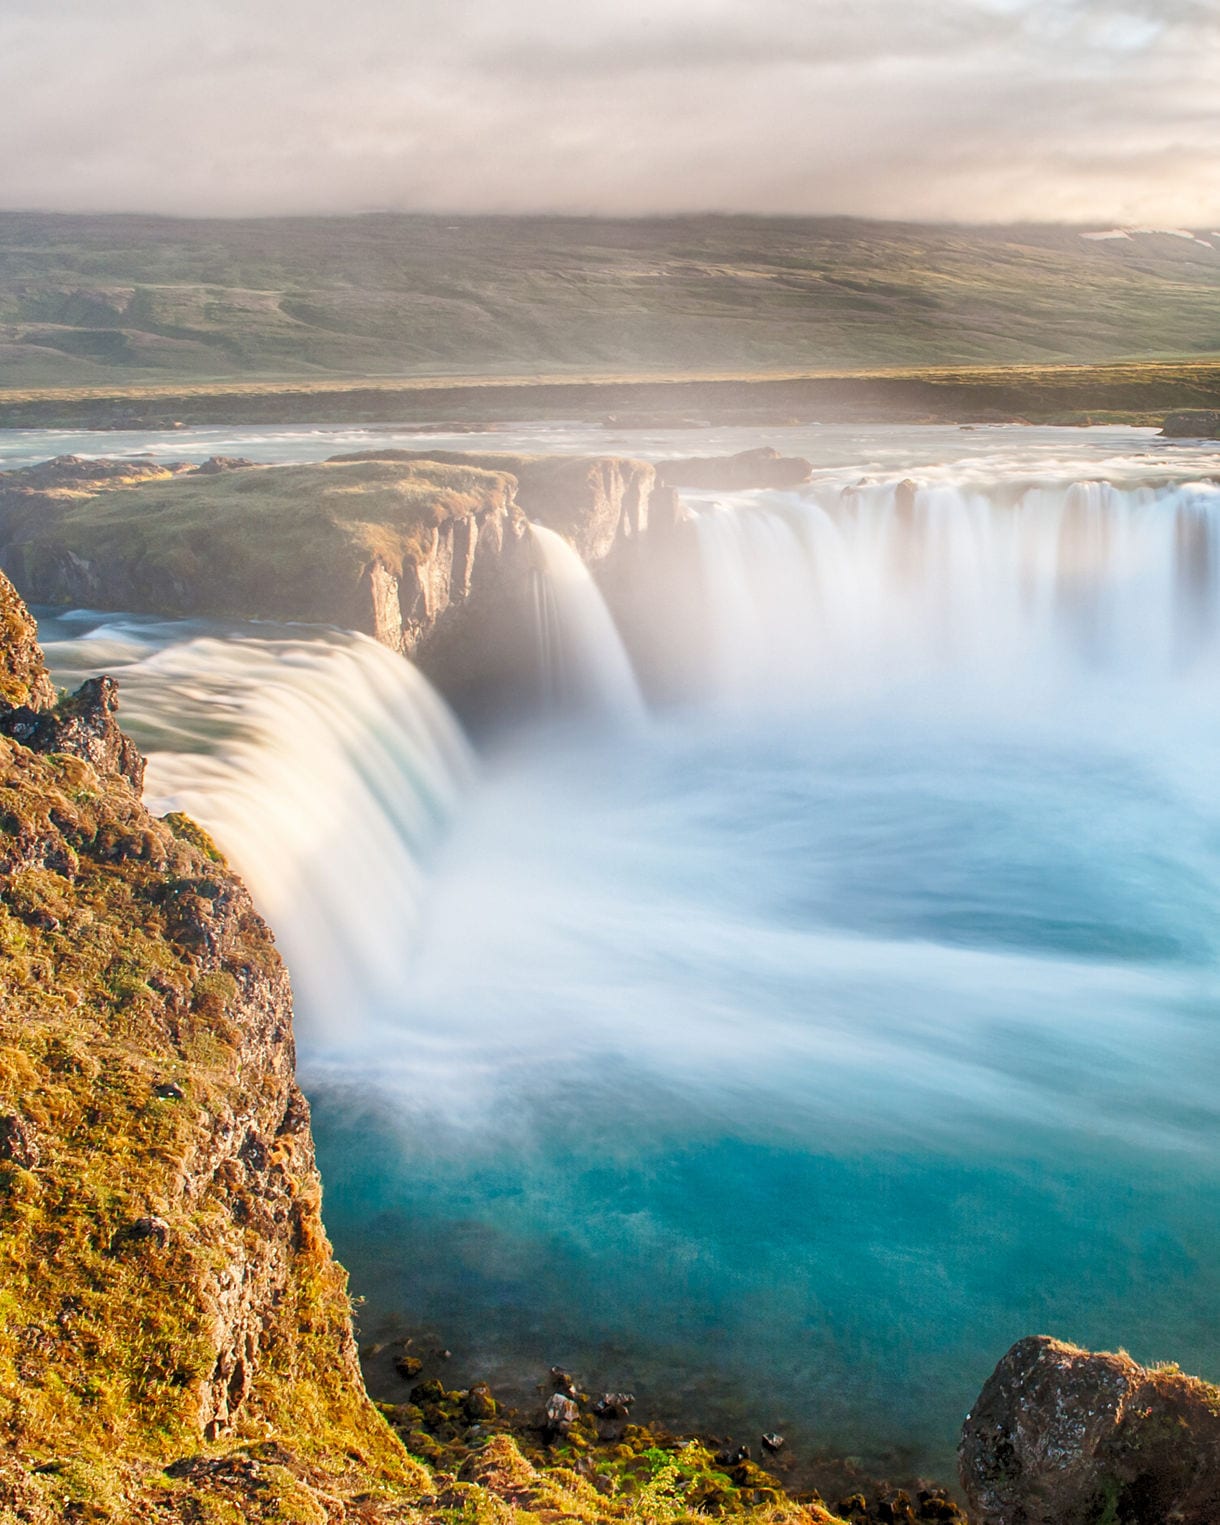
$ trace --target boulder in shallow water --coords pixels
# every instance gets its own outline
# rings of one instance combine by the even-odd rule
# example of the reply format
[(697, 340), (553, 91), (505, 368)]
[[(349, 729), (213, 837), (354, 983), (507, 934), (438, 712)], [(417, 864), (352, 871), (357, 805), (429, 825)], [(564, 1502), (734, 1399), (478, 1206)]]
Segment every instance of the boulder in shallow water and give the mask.
[(547, 1434), (554, 1437), (568, 1435), (580, 1416), (576, 1401), (556, 1391), (546, 1403), (544, 1411), (544, 1429)]
[(993, 1372), (965, 1423), (958, 1455), (961, 1479), (973, 1516), (983, 1525), (1193, 1525), (1215, 1525), (1220, 1519), (1220, 1390), (1170, 1367), (1143, 1368), (1125, 1354), (1095, 1354), (1047, 1337), (1031, 1337), (1015, 1344)]
[(463, 1410), (466, 1417), (473, 1425), (495, 1417), (497, 1412), (497, 1405), (489, 1385), (485, 1382), (476, 1382), (470, 1387), (463, 1400)]

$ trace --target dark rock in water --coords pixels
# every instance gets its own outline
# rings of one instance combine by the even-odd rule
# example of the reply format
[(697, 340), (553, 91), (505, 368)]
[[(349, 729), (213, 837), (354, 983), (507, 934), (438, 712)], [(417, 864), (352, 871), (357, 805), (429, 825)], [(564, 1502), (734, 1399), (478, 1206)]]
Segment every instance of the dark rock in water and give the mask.
[(775, 1453), (783, 1449), (785, 1445), (785, 1437), (773, 1432), (761, 1435), (761, 1443), (764, 1450)]
[(662, 462), (657, 465), (657, 480), (668, 487), (717, 490), (739, 490), (794, 487), (808, 481), (812, 472), (811, 462), (799, 457), (785, 457), (771, 447), (763, 447), (724, 457), (687, 458)]
[(916, 1519), (921, 1522), (948, 1522), (952, 1525), (960, 1522), (965, 1525), (966, 1517), (955, 1502), (951, 1499), (945, 1490), (937, 1488), (923, 1488), (918, 1491), (916, 1498)]
[(13, 1164), (23, 1169), (32, 1170), (39, 1164), (40, 1152), (33, 1127), (26, 1119), (16, 1114), (0, 1115), (0, 1161)]
[(418, 1357), (405, 1351), (395, 1359), (394, 1366), (399, 1376), (407, 1380), (417, 1377), (423, 1370), (423, 1361)]
[(622, 1439), (629, 1421), (631, 1408), (635, 1401), (634, 1393), (604, 1393), (593, 1405), (592, 1411), (596, 1420), (599, 1439), (609, 1442), (616, 1442)]
[(1166, 416), (1162, 430), (1163, 436), (1173, 438), (1220, 438), (1220, 410), (1191, 409), (1176, 411)]
[(736, 1447), (728, 1447), (717, 1452), (714, 1459), (718, 1465), (725, 1467), (734, 1467), (751, 1459), (751, 1452), (749, 1446), (744, 1444)]
[(833, 1512), (850, 1525), (968, 1525), (967, 1517), (942, 1489), (920, 1488), (913, 1499), (907, 1490), (885, 1490), (870, 1502), (863, 1493), (856, 1493), (838, 1501)]
[(490, 1387), (484, 1382), (473, 1383), (463, 1400), (463, 1409), (466, 1416), (473, 1424), (496, 1417), (497, 1406)]
[(914, 512), (919, 488), (918, 483), (908, 478), (899, 482), (895, 490), (895, 509), (900, 519), (909, 520)]
[(579, 1412), (576, 1402), (562, 1393), (557, 1392), (550, 1397), (544, 1409), (544, 1427), (547, 1434), (553, 1437), (563, 1436), (569, 1433), (579, 1417)]
[(1220, 1522), (1220, 1390), (1171, 1368), (1144, 1369), (1124, 1354), (1094, 1354), (1045, 1336), (1018, 1341), (1001, 1360), (964, 1425), (959, 1455), (960, 1477), (970, 1506), (981, 1525), (1197, 1525)]
[(572, 1374), (561, 1368), (552, 1366), (549, 1373), (553, 1391), (574, 1397), (577, 1392), (576, 1380)]

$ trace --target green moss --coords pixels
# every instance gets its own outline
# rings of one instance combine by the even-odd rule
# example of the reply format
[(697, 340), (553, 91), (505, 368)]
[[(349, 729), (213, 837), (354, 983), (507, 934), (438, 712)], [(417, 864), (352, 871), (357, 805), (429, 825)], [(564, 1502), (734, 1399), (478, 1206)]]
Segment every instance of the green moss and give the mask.
[(200, 851), (208, 861), (226, 866), (226, 860), (208, 832), (184, 812), (170, 812), (162, 818), (176, 838), (189, 843)]

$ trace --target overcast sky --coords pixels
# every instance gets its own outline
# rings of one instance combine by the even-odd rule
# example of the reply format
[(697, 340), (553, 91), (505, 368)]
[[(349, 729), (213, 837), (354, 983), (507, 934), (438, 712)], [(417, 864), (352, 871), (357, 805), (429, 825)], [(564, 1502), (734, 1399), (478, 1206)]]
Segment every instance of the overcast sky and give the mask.
[(0, 206), (235, 214), (396, 209), (645, 213), (707, 209), (845, 213), (921, 219), (1038, 219), (1220, 227), (1220, 0), (565, 0), (0, 0)]

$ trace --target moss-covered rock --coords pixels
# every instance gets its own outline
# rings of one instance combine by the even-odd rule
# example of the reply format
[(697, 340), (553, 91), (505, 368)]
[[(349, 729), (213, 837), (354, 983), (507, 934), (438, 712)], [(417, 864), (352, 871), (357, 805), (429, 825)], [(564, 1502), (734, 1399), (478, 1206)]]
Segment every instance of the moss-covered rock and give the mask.
[(963, 1487), (982, 1525), (1213, 1525), (1220, 1517), (1220, 1388), (1182, 1374), (1176, 1366), (1143, 1368), (1124, 1353), (1098, 1355), (1044, 1336), (1018, 1341), (998, 1364), (965, 1424), (959, 1454)]
[(11, 708), (25, 706), (35, 710), (44, 710), (54, 705), (56, 695), (37, 644), (35, 623), (24, 603), (6, 578), (0, 577), (0, 706)]

